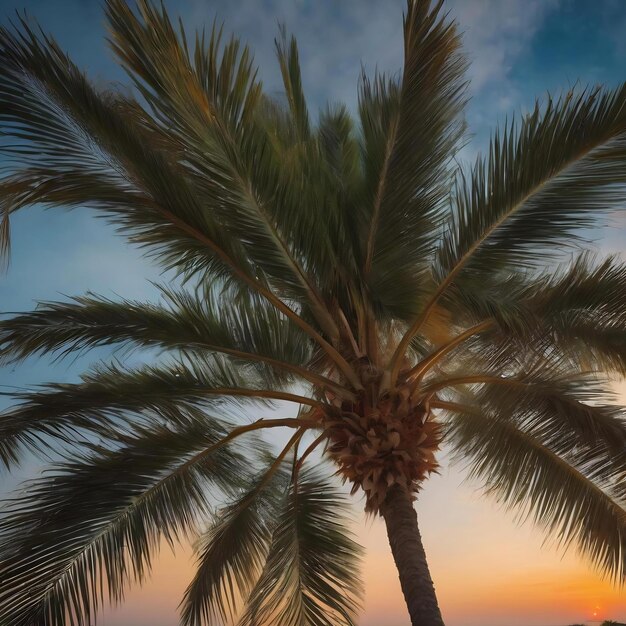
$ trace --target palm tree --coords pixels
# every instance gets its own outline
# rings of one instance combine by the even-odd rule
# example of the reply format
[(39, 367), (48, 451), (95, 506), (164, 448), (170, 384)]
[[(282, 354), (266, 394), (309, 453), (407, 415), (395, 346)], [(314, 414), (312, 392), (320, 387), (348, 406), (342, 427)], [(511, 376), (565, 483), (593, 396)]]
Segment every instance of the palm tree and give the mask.
[[(418, 527), (414, 502), (423, 483), (438, 466), (436, 452), (444, 441), (501, 502), (518, 509), (617, 583), (626, 576), (626, 425), (622, 410), (607, 394), (607, 376), (626, 373), (626, 263), (582, 252), (555, 269), (561, 251), (581, 242), (600, 217), (623, 201), (626, 178), (626, 90), (589, 89), (550, 99), (494, 134), (487, 154), (466, 170), (454, 158), (464, 139), (465, 66), (456, 25), (427, 0), (409, 0), (404, 21), (404, 67), (400, 77), (361, 76), (357, 120), (342, 106), (328, 106), (313, 124), (304, 98), (296, 44), (283, 31), (275, 44), (285, 90), (284, 102), (264, 95), (248, 49), (216, 28), (189, 41), (162, 9), (140, 0), (137, 12), (120, 0), (106, 0), (110, 45), (134, 82), (136, 96), (96, 88), (49, 37), (34, 32), (25, 21), (0, 32), (0, 123), (5, 142), (0, 196), (5, 253), (10, 215), (25, 206), (91, 207), (180, 278), (153, 304), (87, 295), (12, 316), (0, 323), (0, 357), (6, 365), (36, 354), (70, 355), (103, 345), (160, 350), (159, 360), (140, 367), (105, 362), (72, 384), (52, 384), (20, 394), (0, 418), (0, 460), (11, 469), (29, 452), (54, 454), (50, 471), (27, 483), (7, 505), (0, 524), (0, 613), (8, 626), (88, 625), (105, 599), (120, 600), (128, 583), (144, 580), (160, 544), (198, 535), (198, 567), (180, 607), (183, 625), (220, 624), (239, 613), (239, 625), (329, 626), (354, 624), (360, 600), (359, 551), (346, 522), (346, 496), (331, 481), (334, 473), (364, 499), (366, 513), (383, 517), (413, 626), (443, 625)], [(270, 448), (258, 436), (287, 432), (287, 442)], [(294, 406), (289, 416), (268, 416), (267, 405)], [(257, 421), (236, 420), (244, 407)]]

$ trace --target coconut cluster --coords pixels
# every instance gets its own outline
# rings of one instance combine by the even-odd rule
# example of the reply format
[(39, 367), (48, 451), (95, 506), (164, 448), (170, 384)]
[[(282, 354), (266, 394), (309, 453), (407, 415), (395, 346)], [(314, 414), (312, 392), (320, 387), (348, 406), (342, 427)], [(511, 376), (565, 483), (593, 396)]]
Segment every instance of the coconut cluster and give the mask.
[(399, 484), (413, 494), (417, 493), (420, 483), (439, 466), (434, 455), (441, 441), (441, 427), (432, 417), (427, 405), (423, 403), (407, 411), (396, 411), (391, 407), (361, 412), (344, 411), (340, 420), (335, 420), (327, 426), (330, 443), (328, 451), (339, 467), (340, 476), (353, 484), (352, 493), (362, 489), (366, 496), (366, 512), (375, 513), (379, 511), (389, 489), (395, 484)]

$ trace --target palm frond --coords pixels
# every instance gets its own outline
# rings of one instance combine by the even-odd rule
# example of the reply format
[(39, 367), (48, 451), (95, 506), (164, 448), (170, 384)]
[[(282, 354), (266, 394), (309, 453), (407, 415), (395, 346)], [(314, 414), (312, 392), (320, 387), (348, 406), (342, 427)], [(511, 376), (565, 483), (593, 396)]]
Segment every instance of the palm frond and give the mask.
[(595, 378), (581, 376), (558, 379), (544, 379), (531, 375), (522, 384), (502, 385), (487, 385), (475, 396), (475, 402), (493, 414), (513, 419), (518, 426), (527, 432), (537, 430), (555, 437), (562, 435), (575, 444), (579, 461), (587, 459), (589, 473), (595, 467), (603, 479), (613, 479), (616, 484), (626, 478), (626, 412), (623, 406), (607, 403), (612, 393)]
[(448, 283), (461, 272), (490, 271), (497, 267), (530, 266), (535, 260), (545, 264), (551, 253), (573, 243), (582, 236), (581, 229), (592, 227), (623, 198), (618, 186), (625, 181), (624, 164), (626, 157), (626, 86), (613, 91), (596, 89), (576, 93), (570, 92), (556, 100), (549, 96), (543, 107), (538, 102), (533, 112), (496, 133), (491, 143), (488, 159), (480, 157), (470, 175), (459, 180), (456, 200), (457, 210), (442, 243), (438, 258), (440, 280)]
[(276, 50), (289, 108), (299, 140), (305, 141), (309, 138), (311, 130), (306, 100), (302, 84), (302, 80), (297, 43), (294, 37), (288, 38), (286, 28), (282, 25), (279, 39), (275, 40)]
[(544, 280), (542, 286), (535, 286), (528, 296), (531, 306), (538, 311), (538, 318), (556, 347), (565, 354), (570, 355), (580, 368), (626, 373), (626, 264), (613, 256), (598, 262), (592, 255), (583, 254), (568, 267), (558, 271), (553, 278)]
[(12, 394), (21, 402), (3, 413), (0, 422), (0, 460), (7, 465), (17, 462), (21, 448), (40, 450), (51, 449), (59, 439), (69, 445), (77, 445), (85, 438), (80, 433), (92, 433), (107, 438), (113, 432), (138, 424), (153, 423), (157, 421), (187, 421), (187, 409), (202, 406), (220, 406), (224, 409), (229, 402), (239, 406), (245, 399), (266, 405), (275, 400), (283, 400), (317, 407), (319, 402), (293, 393), (269, 390), (262, 386), (255, 388), (249, 372), (241, 372), (231, 364), (220, 359), (201, 360), (196, 357), (192, 363), (178, 362), (168, 366), (145, 366), (134, 370), (126, 369), (113, 365), (100, 367), (82, 376), (82, 383), (48, 385), (44, 390)]
[[(197, 37), (193, 57), (187, 48), (184, 33), (177, 33), (164, 10), (160, 11), (145, 0), (139, 2), (140, 20), (122, 0), (109, 0), (107, 7), (113, 48), (158, 119), (177, 136), (186, 149), (185, 160), (211, 211), (242, 245), (250, 259), (290, 296), (308, 300), (318, 321), (331, 336), (336, 333), (336, 327), (318, 293), (311, 275), (307, 273), (301, 251), (292, 249), (294, 221), (286, 222), (293, 204), (285, 204), (284, 194), (293, 191), (283, 184), (280, 166), (264, 128), (256, 124), (254, 115), (261, 93), (250, 51), (233, 38), (222, 47), (220, 30), (214, 28), (208, 43)], [(304, 98), (293, 94), (299, 72), (294, 44), (285, 62), (289, 65), (285, 70), (292, 97), (298, 97), (298, 111), (304, 106)]]
[[(11, 157), (4, 168), (11, 167), (8, 183), (22, 187), (20, 193), (9, 196), (9, 212), (36, 202), (68, 206), (85, 203), (101, 210), (138, 242), (151, 247), (164, 265), (188, 272), (211, 268), (221, 274), (225, 271), (222, 262), (215, 258), (215, 251), (195, 235), (221, 244), (234, 257), (243, 257), (218, 234), (180, 167), (173, 161), (171, 153), (162, 151), (143, 129), (143, 125), (130, 115), (131, 107), (120, 108), (123, 97), (98, 92), (52, 39), (37, 35), (22, 21), (20, 30), (10, 31), (4, 28), (0, 32), (0, 111), (0, 118), (5, 134), (16, 139), (14, 145), (2, 147)], [(164, 184), (169, 177), (177, 182)]]
[(0, 322), (0, 363), (14, 363), (36, 353), (64, 355), (105, 345), (122, 345), (138, 347), (155, 347), (177, 351), (217, 352), (228, 355), (244, 367), (252, 367), (255, 374), (261, 376), (268, 386), (281, 385), (291, 381), (294, 374), (321, 382), (306, 366), (312, 357), (310, 344), (302, 331), (261, 299), (244, 293), (225, 307), (220, 294), (204, 294), (201, 299), (194, 292), (160, 289), (166, 306), (126, 300), (115, 301), (92, 294), (74, 298), (68, 302), (41, 302), (36, 310)]
[(0, 522), (0, 612), (11, 626), (30, 626), (36, 622), (52, 626), (88, 626), (107, 597), (116, 602), (123, 598), (124, 588), (132, 581), (144, 581), (162, 539), (172, 543), (194, 531), (198, 521), (210, 512), (211, 492), (232, 491), (239, 486), (243, 470), (251, 463), (226, 446), (215, 446), (226, 432), (222, 421), (208, 419), (181, 427), (160, 427), (138, 430), (130, 437), (119, 437), (114, 450), (94, 446), (91, 451), (60, 464), (43, 477), (29, 483), (18, 497), (9, 504)]
[(570, 262), (550, 273), (539, 278), (530, 285), (528, 297), (542, 313), (583, 310), (607, 315), (614, 319), (626, 316), (626, 263), (617, 256), (610, 256), (599, 260), (596, 255), (587, 252), (579, 255)]
[(405, 293), (419, 290), (419, 275), (415, 278), (416, 268), (423, 268), (423, 260), (432, 251), (437, 229), (442, 219), (449, 186), (449, 164), (458, 146), (463, 129), (461, 114), (465, 103), (463, 75), (466, 63), (460, 51), (460, 38), (455, 24), (441, 14), (442, 2), (408, 0), (404, 23), (404, 66), (400, 83), (380, 76), (371, 81), (363, 76), (359, 102), (365, 169), (367, 215), (362, 218), (366, 228), (362, 250), (363, 271), (374, 299), (393, 302), (394, 286), (402, 275)]
[[(611, 322), (623, 320), (626, 315), (626, 264), (618, 256), (611, 256), (601, 259), (588, 252), (583, 252), (568, 262), (540, 274), (516, 275), (510, 274), (504, 278), (506, 285), (501, 284), (501, 275), (494, 273), (494, 281), (488, 280), (494, 289), (502, 289), (506, 286), (508, 291), (513, 293), (535, 318), (539, 322), (549, 325), (551, 320), (563, 315), (580, 314), (594, 315), (599, 322)], [(480, 292), (480, 288), (476, 284), (474, 291)]]
[(275, 623), (284, 626), (353, 626), (358, 611), (361, 586), (358, 571), (359, 546), (354, 542), (347, 527), (344, 497), (328, 481), (315, 471), (307, 470), (300, 473), (297, 484), (292, 484), (279, 516), (265, 567), (248, 600), (248, 606), (239, 623), (244, 626), (262, 623)]
[(540, 361), (517, 361), (510, 356), (508, 362), (500, 361), (496, 371), (473, 374), (466, 364), (459, 366), (464, 375), (458, 377), (443, 375), (433, 378), (432, 386), (441, 389), (440, 399), (462, 397), (461, 402), (466, 402), (471, 389), (472, 403), (490, 414), (514, 421), (515, 425), (525, 430), (542, 428), (551, 433), (561, 433), (575, 442), (581, 455), (591, 448), (596, 458), (601, 456), (605, 471), (610, 465), (614, 475), (626, 474), (626, 412), (623, 407), (616, 403), (606, 381), (597, 374), (574, 374), (567, 362), (550, 361), (542, 357)]
[(290, 480), (291, 469), (284, 466), (267, 481), (266, 477), (270, 464), (261, 470), (239, 497), (217, 513), (213, 524), (202, 537), (197, 549), (198, 555), (197, 571), (185, 594), (182, 604), (182, 623), (186, 626), (197, 626), (223, 623), (234, 617), (238, 603), (251, 592), (265, 564), (273, 531), (277, 523), (279, 511)]
[(461, 326), (470, 326), (490, 319), (499, 332), (517, 336), (532, 335), (540, 323), (540, 310), (529, 302), (529, 293), (542, 292), (538, 285), (545, 285), (542, 275), (528, 275), (523, 272), (495, 271), (488, 276), (473, 275), (464, 277), (462, 289), (452, 284), (442, 296), (439, 304), (451, 317), (454, 323)]
[(594, 225), (621, 201), (620, 185), (625, 181), (626, 135), (626, 85), (612, 91), (588, 90), (578, 94), (571, 92), (557, 100), (549, 97), (544, 107), (537, 103), (533, 113), (524, 117), (517, 125), (513, 121), (493, 137), (487, 160), (480, 155), (470, 175), (461, 173), (458, 178), (454, 206), (436, 255), (435, 274), (438, 284), (399, 344), (391, 363), (392, 381), (397, 375), (400, 361), (411, 339), (428, 319), (442, 296), (452, 286), (462, 286), (465, 279), (513, 268), (531, 268), (548, 260), (552, 253), (581, 240), (583, 230)]
[[(317, 177), (318, 181), (317, 185), (324, 190), (323, 197), (313, 199), (317, 202), (323, 201), (328, 207), (323, 217), (328, 221), (328, 235), (332, 243), (333, 257), (336, 261), (332, 273), (326, 275), (324, 289), (328, 296), (339, 300), (342, 310), (349, 311), (351, 306), (345, 301), (345, 284), (352, 283), (358, 284), (361, 270), (359, 266), (360, 234), (360, 207), (363, 201), (364, 184), (361, 157), (361, 149), (354, 122), (345, 105), (329, 106), (320, 113), (316, 139), (318, 155), (314, 160), (322, 166), (322, 170)], [(308, 158), (305, 164), (305, 171), (312, 159)]]
[[(262, 94), (249, 50), (233, 38), (222, 46), (222, 30), (214, 27), (207, 42), (203, 35), (196, 38), (193, 54), (188, 50), (183, 33), (177, 34), (166, 14), (142, 0), (139, 4), (140, 19), (120, 0), (112, 0), (107, 4), (114, 49), (154, 111), (155, 117), (175, 135), (184, 147), (187, 169), (223, 225), (241, 242), (251, 260), (266, 273), (274, 287), (287, 298), (295, 298), (311, 310), (314, 318), (327, 335), (335, 337), (338, 329), (322, 293), (328, 286), (323, 279), (336, 271), (338, 249), (342, 258), (349, 258), (351, 250), (333, 247), (331, 241), (337, 228), (346, 231), (335, 205), (330, 202), (323, 175), (326, 168), (315, 141), (301, 141), (311, 135), (295, 42), (278, 41), (277, 50), (285, 81), (289, 113)], [(277, 136), (289, 136), (289, 142), (277, 141)]]
[(619, 503), (613, 492), (615, 484), (593, 461), (593, 455), (578, 455), (578, 443), (567, 430), (561, 431), (540, 426), (525, 429), (477, 407), (473, 409), (462, 405), (453, 419), (453, 426), (450, 433), (460, 461), (463, 457), (470, 460), (471, 474), (484, 482), (488, 490), (506, 506), (515, 508), (524, 516), (530, 517), (566, 548), (573, 544), (604, 574), (623, 584), (626, 573), (626, 504), (623, 499)]
[(577, 366), (597, 371), (616, 372), (622, 376), (626, 375), (626, 326), (621, 322), (607, 323), (599, 322), (591, 316), (587, 319), (583, 316), (576, 316), (571, 319), (565, 318), (554, 324), (555, 331), (554, 342), (560, 351), (571, 356), (572, 360)]
[(589, 253), (583, 253), (573, 260), (550, 272), (524, 274), (507, 272), (494, 272), (487, 276), (464, 279), (463, 289), (449, 288), (442, 300), (460, 321), (493, 319), (501, 332), (484, 338), (484, 342), (476, 347), (477, 351), (499, 350), (504, 361), (508, 354), (523, 353), (567, 358), (575, 371), (609, 371), (626, 372), (626, 265), (615, 257), (600, 259)]

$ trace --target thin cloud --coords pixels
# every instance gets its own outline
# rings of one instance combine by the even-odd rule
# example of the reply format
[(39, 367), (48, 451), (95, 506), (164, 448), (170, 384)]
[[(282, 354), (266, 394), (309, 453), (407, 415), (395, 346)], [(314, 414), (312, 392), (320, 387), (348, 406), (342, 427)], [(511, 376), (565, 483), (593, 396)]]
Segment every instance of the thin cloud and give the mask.
[[(269, 88), (279, 88), (273, 44), (279, 21), (298, 37), (305, 85), (311, 100), (320, 105), (327, 101), (342, 101), (353, 107), (356, 102), (356, 85), (361, 66), (371, 73), (376, 69), (392, 73), (400, 71), (402, 60), (402, 13), (405, 7), (404, 0), (391, 0), (386, 2), (349, 0), (340, 2), (301, 0), (272, 0), (267, 3), (245, 0), (235, 4), (222, 0), (211, 4), (204, 0), (196, 0), (187, 6), (182, 18), (191, 26), (210, 23), (214, 16), (225, 22), (226, 30), (235, 32), (251, 44)], [(452, 16), (457, 18), (463, 31), (466, 49), (473, 62), (469, 74), (474, 94), (480, 96), (480, 91), (491, 83), (506, 79), (512, 67), (527, 52), (533, 37), (549, 13), (557, 7), (559, 0), (482, 0), (478, 2), (452, 0), (447, 4)]]

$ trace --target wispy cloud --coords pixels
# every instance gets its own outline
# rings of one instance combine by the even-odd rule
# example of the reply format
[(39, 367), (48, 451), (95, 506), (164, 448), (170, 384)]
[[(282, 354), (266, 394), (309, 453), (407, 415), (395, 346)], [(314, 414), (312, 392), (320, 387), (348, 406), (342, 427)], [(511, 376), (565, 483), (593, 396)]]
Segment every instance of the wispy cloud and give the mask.
[(450, 5), (464, 32), (465, 44), (470, 56), (472, 63), (469, 73), (472, 83), (472, 90), (476, 93), (490, 83), (507, 79), (512, 67), (527, 51), (534, 36), (543, 23), (547, 15), (558, 6), (559, 0), (484, 0), (480, 2), (468, 2), (464, 0), (454, 0)]
[[(399, 71), (402, 61), (402, 13), (406, 3), (401, 0), (390, 0), (385, 2), (349, 0), (339, 2), (300, 0), (272, 0), (262, 3), (255, 0), (244, 0), (236, 5), (221, 0), (210, 7), (225, 22), (227, 29), (241, 35), (252, 45), (266, 80), (271, 88), (278, 88), (279, 83), (275, 65), (273, 42), (278, 22), (283, 22), (298, 38), (306, 87), (312, 99), (319, 104), (339, 100), (353, 106), (356, 101), (356, 84), (361, 65), (371, 72), (376, 69), (392, 73)], [(474, 95), (479, 95), (484, 86), (506, 79), (512, 67), (527, 50), (533, 37), (550, 11), (557, 6), (559, 0), (482, 0), (475, 2), (452, 0), (446, 5), (452, 16), (458, 19), (464, 34), (465, 45), (472, 62), (469, 74)], [(191, 26), (208, 22), (213, 18), (206, 0), (195, 0), (185, 11), (185, 21)], [(513, 104), (503, 100), (503, 104)]]

